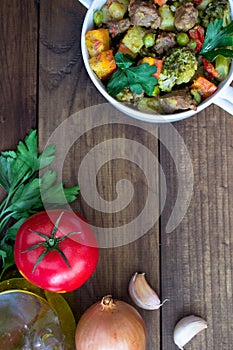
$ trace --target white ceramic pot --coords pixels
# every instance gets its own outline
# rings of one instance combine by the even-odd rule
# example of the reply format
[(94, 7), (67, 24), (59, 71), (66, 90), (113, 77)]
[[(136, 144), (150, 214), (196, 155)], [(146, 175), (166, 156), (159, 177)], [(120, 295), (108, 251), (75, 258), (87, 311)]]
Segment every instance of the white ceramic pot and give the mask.
[[(192, 110), (171, 114), (164, 115), (147, 113), (142, 112), (132, 106), (124, 104), (115, 100), (113, 97), (108, 94), (105, 87), (95, 74), (90, 67), (88, 59), (88, 53), (85, 42), (85, 33), (89, 30), (94, 28), (93, 17), (94, 12), (102, 7), (106, 2), (106, 0), (78, 0), (88, 9), (83, 24), (81, 36), (81, 47), (84, 63), (88, 73), (92, 81), (101, 94), (117, 109), (129, 116), (144, 121), (154, 122), (156, 123), (173, 122), (188, 118), (198, 113), (213, 103), (219, 106), (232, 115), (233, 115), (233, 89), (230, 85), (233, 80), (233, 62), (232, 62), (230, 71), (228, 77), (222, 82), (220, 84), (217, 91), (212, 96), (201, 103), (197, 108), (197, 110)], [(229, 0), (231, 6), (232, 14), (233, 16), (233, 0)]]

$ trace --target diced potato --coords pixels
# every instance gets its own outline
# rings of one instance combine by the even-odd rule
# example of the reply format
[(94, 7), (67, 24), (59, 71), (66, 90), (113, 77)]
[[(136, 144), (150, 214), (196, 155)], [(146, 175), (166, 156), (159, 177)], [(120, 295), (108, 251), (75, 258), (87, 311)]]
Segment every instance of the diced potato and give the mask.
[(160, 27), (159, 27), (161, 30), (170, 31), (174, 30), (174, 16), (169, 6), (167, 5), (161, 5), (163, 6), (159, 7), (159, 13), (162, 19)]
[(197, 7), (198, 10), (205, 10), (209, 3), (213, 1), (211, 0), (204, 0), (200, 2)]
[(217, 79), (220, 81), (222, 81), (228, 76), (229, 72), (230, 65), (231, 61), (231, 59), (223, 56), (222, 55), (218, 55), (215, 61), (215, 68), (218, 73)]
[(111, 16), (114, 20), (119, 20), (123, 19), (124, 16), (127, 11), (129, 3), (129, 0), (112, 0), (109, 6), (109, 12)]
[(113, 19), (110, 14), (109, 12), (109, 8), (108, 4), (105, 4), (101, 9), (101, 11), (103, 15), (102, 23), (106, 23), (105, 24), (112, 20), (113, 20)]
[(117, 67), (116, 68), (116, 63), (114, 59), (113, 52), (112, 50), (107, 50), (109, 51), (104, 51), (93, 57), (89, 59), (90, 66), (92, 69), (100, 79), (105, 79), (115, 71)]
[(130, 27), (126, 34), (122, 40), (122, 43), (126, 46), (134, 53), (138, 53), (144, 44), (143, 39), (144, 36), (146, 32), (142, 27), (138, 26)]
[(150, 65), (150, 66), (155, 65), (156, 59), (153, 57), (144, 57), (140, 60), (140, 64), (146, 64), (146, 63)]
[(107, 29), (101, 28), (99, 29), (98, 29), (87, 31), (85, 38), (86, 40), (86, 44), (90, 57), (91, 57), (95, 56), (104, 51), (106, 51), (110, 49), (110, 41), (109, 32)]

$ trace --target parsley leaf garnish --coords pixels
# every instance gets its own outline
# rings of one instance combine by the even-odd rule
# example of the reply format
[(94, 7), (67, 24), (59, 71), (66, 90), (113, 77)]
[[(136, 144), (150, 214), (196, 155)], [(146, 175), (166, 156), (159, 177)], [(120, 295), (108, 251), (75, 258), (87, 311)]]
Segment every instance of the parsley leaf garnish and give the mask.
[(133, 65), (134, 61), (130, 55), (124, 54), (121, 52), (117, 52), (115, 56), (114, 57), (116, 63), (118, 67), (124, 70), (128, 68)]
[[(50, 208), (54, 208), (73, 201), (76, 199), (79, 192), (79, 186), (64, 188), (63, 183), (56, 183), (57, 175), (55, 171), (49, 170), (45, 171), (43, 175), (39, 177), (39, 171), (51, 164), (55, 156), (55, 149), (54, 145), (47, 146), (42, 153), (39, 153), (38, 146), (37, 134), (36, 130), (31, 130), (24, 140), (19, 142), (16, 151), (5, 151), (0, 154), (0, 184), (6, 193), (6, 197), (0, 204), (0, 264), (2, 268), (2, 273), (0, 273), (0, 278), (6, 269), (14, 264), (13, 248), (16, 235), (18, 229), (25, 220), (34, 213), (44, 208), (42, 203), (49, 204)], [(63, 201), (65, 196), (67, 202)]]
[(112, 96), (116, 96), (119, 93), (124, 90), (124, 87), (128, 86), (128, 82), (127, 77), (124, 72), (123, 70), (119, 69), (118, 70), (114, 72), (111, 78), (108, 83), (107, 88), (108, 93)]
[(215, 21), (209, 23), (202, 48), (199, 54), (203, 56), (210, 61), (214, 61), (218, 55), (221, 55), (233, 59), (233, 50), (225, 47), (233, 46), (233, 21), (228, 25), (226, 27), (222, 28), (223, 23), (223, 19), (215, 19)]
[(120, 52), (115, 55), (115, 59), (118, 69), (112, 76), (108, 83), (107, 88), (108, 93), (112, 96), (116, 96), (118, 93), (123, 91), (125, 87), (129, 88), (133, 93), (137, 94), (141, 94), (144, 90), (148, 96), (152, 96), (154, 86), (159, 82), (153, 75), (157, 70), (156, 66), (151, 66), (148, 64), (143, 64), (136, 66), (132, 66), (134, 62), (131, 57)]
[[(157, 70), (155, 66), (151, 66), (148, 64), (141, 64), (141, 65), (127, 69), (126, 74), (130, 85), (129, 86), (131, 91), (136, 93), (137, 94), (141, 94), (143, 89), (144, 90), (148, 96), (152, 96), (153, 90), (154, 90), (154, 86), (158, 83), (158, 80), (153, 76), (152, 76), (156, 71)], [(133, 86), (136, 86), (135, 85), (139, 87), (141, 88), (137, 88), (135, 92)]]

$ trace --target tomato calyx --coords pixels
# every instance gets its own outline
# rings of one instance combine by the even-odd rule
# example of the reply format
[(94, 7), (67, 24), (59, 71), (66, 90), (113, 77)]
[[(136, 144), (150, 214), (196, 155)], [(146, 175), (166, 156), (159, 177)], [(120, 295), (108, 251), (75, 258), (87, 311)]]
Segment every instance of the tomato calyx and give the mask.
[(44, 247), (45, 249), (42, 253), (38, 258), (34, 265), (32, 272), (33, 273), (39, 264), (42, 260), (49, 252), (53, 251), (57, 251), (65, 262), (67, 266), (71, 269), (71, 267), (67, 258), (63, 251), (60, 249), (59, 244), (72, 234), (80, 234), (80, 232), (77, 232), (73, 231), (68, 233), (62, 237), (60, 238), (56, 237), (56, 233), (62, 216), (65, 212), (61, 212), (53, 228), (51, 235), (49, 236), (41, 232), (34, 230), (31, 229), (30, 231), (36, 234), (44, 239), (44, 241), (37, 243), (30, 247), (25, 250), (21, 251), (21, 253), (26, 253), (33, 250), (38, 248), (39, 247)]

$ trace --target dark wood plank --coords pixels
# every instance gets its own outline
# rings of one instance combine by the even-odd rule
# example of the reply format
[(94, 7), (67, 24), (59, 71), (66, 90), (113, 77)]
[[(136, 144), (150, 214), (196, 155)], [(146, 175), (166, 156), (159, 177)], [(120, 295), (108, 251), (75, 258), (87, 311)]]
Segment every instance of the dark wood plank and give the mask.
[(1, 19), (0, 22), (0, 49), (0, 88), (0, 149), (2, 150), (15, 147), (19, 139), (22, 139), (30, 129), (36, 127), (37, 80), (37, 33), (38, 29), (37, 10), (37, 5), (35, 1), (25, 0), (26, 1), (14, 0), (12, 3), (6, 0), (2, 0), (0, 6)]
[[(172, 233), (166, 233), (165, 228), (171, 213), (178, 190), (178, 175), (174, 163), (165, 147), (161, 147), (161, 163), (165, 169), (168, 187), (168, 194), (166, 206), (162, 216), (161, 225), (161, 280), (163, 294), (170, 300), (163, 309), (162, 318), (162, 348), (169, 350), (178, 348), (173, 343), (172, 335), (175, 324), (179, 319), (189, 314), (196, 314), (206, 319), (208, 323), (208, 329), (199, 335), (185, 348), (206, 350), (213, 349), (219, 349), (228, 350), (232, 348), (233, 341), (232, 324), (232, 294), (233, 290), (232, 281), (232, 258), (233, 238), (232, 234), (233, 202), (233, 175), (232, 158), (233, 154), (232, 143), (233, 122), (231, 116), (216, 106), (210, 106), (206, 111), (185, 121), (174, 124), (184, 141), (192, 159), (194, 179), (194, 184), (191, 204), (181, 224)], [(172, 140), (164, 126), (163, 131), (170, 139), (176, 154), (182, 158), (182, 152)]]
[(41, 1), (40, 6), (40, 57), (39, 64), (40, 98), (39, 102), (40, 126), (43, 131), (40, 137), (40, 143), (43, 144), (43, 140), (47, 140), (53, 130), (66, 118), (76, 111), (91, 105), (103, 102), (104, 100), (101, 96), (96, 93), (95, 87), (91, 84), (84, 68), (81, 54), (80, 39), (82, 23), (86, 10), (81, 4), (74, 0), (69, 2), (49, 1)]
[[(102, 144), (106, 144), (108, 140), (119, 139), (118, 148), (124, 151), (121, 157), (117, 157), (112, 145), (97, 153), (92, 157), (96, 173), (87, 168), (82, 180), (81, 193), (78, 201), (72, 207), (84, 216), (93, 226), (98, 234), (97, 226), (108, 228), (123, 226), (137, 218), (146, 204), (148, 191), (154, 194), (153, 201), (146, 212), (146, 221), (152, 223), (147, 234), (127, 245), (127, 237), (135, 234), (130, 230), (125, 232), (126, 238), (122, 240), (121, 245), (113, 248), (108, 241), (108, 248), (100, 249), (100, 259), (96, 272), (88, 282), (77, 291), (65, 295), (73, 310), (77, 320), (87, 307), (109, 293), (116, 297), (132, 303), (128, 295), (128, 284), (131, 277), (136, 271), (145, 271), (149, 282), (159, 292), (160, 288), (159, 273), (159, 231), (158, 222), (153, 223), (153, 219), (158, 213), (159, 208), (158, 181), (158, 172), (156, 167), (151, 177), (153, 183), (148, 190), (147, 178), (143, 173), (143, 169), (149, 167), (152, 155), (157, 156), (158, 150), (157, 129), (155, 125), (148, 130), (148, 124), (129, 125), (129, 120), (120, 115), (115, 109), (109, 110), (104, 104), (100, 111), (96, 106), (91, 111), (87, 107), (106, 102), (97, 91), (88, 77), (82, 61), (80, 49), (80, 37), (82, 22), (86, 11), (78, 2), (71, 0), (65, 2), (61, 0), (49, 1), (41, 0), (40, 5), (40, 71), (39, 116), (40, 146), (43, 147), (54, 131), (58, 131), (62, 122), (67, 121), (71, 114), (79, 111), (83, 117), (82, 123), (78, 118), (69, 119), (68, 130), (63, 123), (60, 136), (54, 141), (63, 145), (57, 153), (58, 158), (64, 147), (68, 147), (68, 151), (65, 161), (57, 164), (58, 168), (63, 164), (63, 180), (66, 184), (73, 185), (77, 183), (79, 170), (85, 156), (91, 153), (92, 149)], [(100, 202), (100, 196), (108, 202), (110, 208), (112, 200), (116, 199), (117, 181), (124, 179), (130, 181), (134, 189), (134, 194), (131, 202), (126, 207), (109, 214), (95, 209), (85, 201), (85, 192), (92, 183), (96, 178), (97, 190), (93, 199)], [(159, 348), (160, 338), (159, 311), (151, 312), (140, 311), (147, 325), (148, 335), (148, 350)], [(147, 156), (143, 157), (139, 150), (144, 145), (149, 150)], [(128, 148), (127, 140), (132, 140), (137, 143), (133, 150)], [(79, 135), (81, 128), (85, 131), (83, 135)], [(126, 158), (134, 154), (132, 161)], [(137, 161), (141, 163), (141, 168), (137, 165)], [(75, 136), (74, 144), (70, 141)]]

